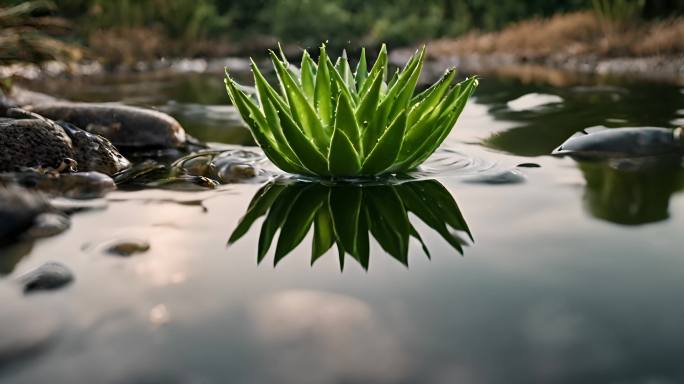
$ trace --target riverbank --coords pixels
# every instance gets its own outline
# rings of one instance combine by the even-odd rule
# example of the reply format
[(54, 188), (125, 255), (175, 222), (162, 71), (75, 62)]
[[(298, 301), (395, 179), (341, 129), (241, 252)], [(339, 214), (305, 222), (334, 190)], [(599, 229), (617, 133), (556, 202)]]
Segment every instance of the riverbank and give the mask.
[[(429, 70), (440, 72), (446, 67), (453, 66), (464, 72), (510, 76), (532, 81), (543, 81), (558, 85), (576, 82), (581, 78), (614, 77), (684, 83), (684, 19), (678, 18), (658, 21), (624, 24), (603, 19), (591, 11), (555, 15), (547, 19), (533, 19), (514, 24), (498, 32), (487, 33), (473, 32), (459, 38), (437, 40), (428, 43)], [(394, 63), (401, 63), (412, 50), (396, 50), (391, 58)]]

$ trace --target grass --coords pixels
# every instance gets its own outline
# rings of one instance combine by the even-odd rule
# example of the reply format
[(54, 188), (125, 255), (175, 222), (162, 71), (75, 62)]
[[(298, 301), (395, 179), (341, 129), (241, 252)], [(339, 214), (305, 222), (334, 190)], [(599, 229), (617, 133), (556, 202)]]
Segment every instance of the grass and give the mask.
[(423, 92), (415, 94), (415, 90), (425, 57), (425, 48), (419, 50), (410, 58), (405, 66), (388, 79), (387, 48), (383, 45), (377, 59), (369, 71), (364, 50), (354, 72), (345, 54), (333, 63), (322, 45), (317, 63), (304, 51), (299, 69), (291, 66), (285, 57), (271, 52), (271, 58), (280, 83), (275, 87), (271, 86), (252, 60), (252, 69), (256, 90), (256, 99), (251, 97), (226, 73), (226, 84), (229, 97), (248, 125), (256, 141), (271, 161), (284, 172), (321, 177), (345, 177), (372, 176), (410, 171), (426, 160), (448, 135), (477, 85), (477, 79), (473, 77), (454, 85), (455, 69), (449, 69), (439, 81)]
[(48, 16), (34, 16), (37, 14), (49, 12), (55, 9), (54, 3), (47, 1), (29, 1), (10, 7), (0, 7), (0, 63), (23, 62), (39, 62), (49, 60), (73, 61), (81, 59), (83, 55), (81, 48), (73, 44), (67, 43), (55, 37), (63, 35), (70, 27), (69, 23), (64, 19)]
[(431, 53), (437, 57), (454, 55), (491, 54), (509, 54), (514, 56), (535, 59), (557, 54), (566, 55), (595, 55), (600, 57), (676, 55), (684, 53), (684, 19), (680, 17), (654, 21), (634, 21), (627, 23), (613, 20), (591, 11), (584, 11), (557, 15), (546, 19), (533, 19), (513, 24), (501, 31), (492, 33), (472, 32), (460, 38), (439, 40), (430, 44)]

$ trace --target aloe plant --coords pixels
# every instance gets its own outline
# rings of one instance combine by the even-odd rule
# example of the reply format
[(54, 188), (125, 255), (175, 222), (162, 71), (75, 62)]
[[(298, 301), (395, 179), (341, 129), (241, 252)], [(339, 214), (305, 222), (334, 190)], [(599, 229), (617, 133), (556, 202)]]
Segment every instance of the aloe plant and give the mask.
[(369, 71), (364, 49), (354, 72), (344, 53), (333, 65), (323, 44), (317, 63), (304, 51), (299, 70), (290, 64), (282, 53), (278, 56), (272, 50), (270, 54), (280, 86), (272, 87), (252, 59), (251, 65), (256, 91), (256, 100), (245, 92), (242, 87), (231, 78), (227, 69), (225, 82), (230, 99), (248, 125), (257, 143), (276, 166), (288, 173), (326, 177), (372, 176), (410, 171), (426, 160), (439, 146), (448, 135), (477, 85), (477, 77), (472, 77), (454, 85), (455, 69), (448, 69), (440, 80), (425, 90), (416, 94), (415, 90), (425, 57), (425, 48), (420, 49), (410, 58), (405, 66), (388, 79), (388, 61), (386, 45), (382, 47), (376, 60)]

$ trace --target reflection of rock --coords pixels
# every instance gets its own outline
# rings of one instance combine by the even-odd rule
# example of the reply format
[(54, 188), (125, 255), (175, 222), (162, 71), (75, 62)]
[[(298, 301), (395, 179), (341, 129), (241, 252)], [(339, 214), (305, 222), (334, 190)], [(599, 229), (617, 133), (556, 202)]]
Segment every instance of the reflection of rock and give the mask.
[(19, 278), (25, 292), (29, 292), (49, 290), (55, 290), (63, 287), (71, 283), (75, 279), (72, 273), (65, 265), (55, 262), (49, 262)]
[(268, 361), (267, 381), (304, 384), (311, 383), (370, 382), (376, 383), (397, 382), (406, 375), (408, 359), (399, 342), (376, 316), (371, 307), (358, 299), (337, 294), (303, 290), (290, 290), (266, 297), (253, 303), (251, 313), (256, 335), (263, 344), (264, 361)]
[(97, 134), (107, 138), (117, 147), (139, 148), (144, 147), (177, 147), (185, 143), (186, 139), (185, 131), (177, 121), (168, 115), (157, 111), (134, 107), (119, 105), (79, 103), (49, 103), (47, 104), (38, 104), (27, 107), (32, 111), (51, 119), (65, 121), (82, 128), (91, 133)]
[(42, 192), (52, 196), (58, 196), (81, 199), (102, 197), (108, 193), (116, 189), (115, 183), (109, 176), (96, 172), (63, 173), (59, 174), (55, 173), (42, 173), (29, 171), (27, 172), (19, 172), (0, 174), (0, 185), (17, 185)]
[(649, 223), (665, 220), (669, 217), (668, 209), (670, 196), (679, 189), (679, 181), (682, 177), (682, 171), (678, 163), (658, 166), (653, 165), (645, 169), (634, 169), (632, 164), (626, 169), (616, 168), (615, 164), (603, 163), (580, 163), (580, 168), (586, 180), (585, 204), (593, 216), (616, 223), (628, 225), (633, 225)]
[(0, 186), (0, 244), (11, 241), (32, 226), (37, 216), (49, 210), (50, 206), (42, 196), (18, 187), (4, 187)]
[(0, 245), (0, 277), (12, 273), (19, 262), (33, 250), (33, 241), (22, 241), (6, 245)]
[(0, 372), (25, 362), (38, 356), (52, 345), (59, 335), (61, 327), (53, 311), (42, 309), (29, 301), (20, 299), (17, 295), (16, 290), (12, 290), (6, 285), (0, 285), (0, 300), (3, 304), (3, 309), (0, 313), (0, 329), (4, 331), (0, 340)]

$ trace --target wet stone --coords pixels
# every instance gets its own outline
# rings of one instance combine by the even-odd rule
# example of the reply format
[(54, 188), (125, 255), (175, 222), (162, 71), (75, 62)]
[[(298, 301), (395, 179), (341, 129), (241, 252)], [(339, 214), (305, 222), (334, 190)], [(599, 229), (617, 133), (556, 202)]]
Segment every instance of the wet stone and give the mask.
[(72, 273), (67, 267), (60, 263), (54, 262), (49, 262), (19, 278), (24, 288), (24, 292), (29, 293), (38, 291), (55, 290), (63, 287), (71, 283), (75, 279)]
[(146, 240), (134, 239), (120, 241), (108, 247), (106, 250), (107, 253), (112, 255), (125, 257), (129, 257), (136, 254), (147, 252), (150, 248), (150, 244)]

